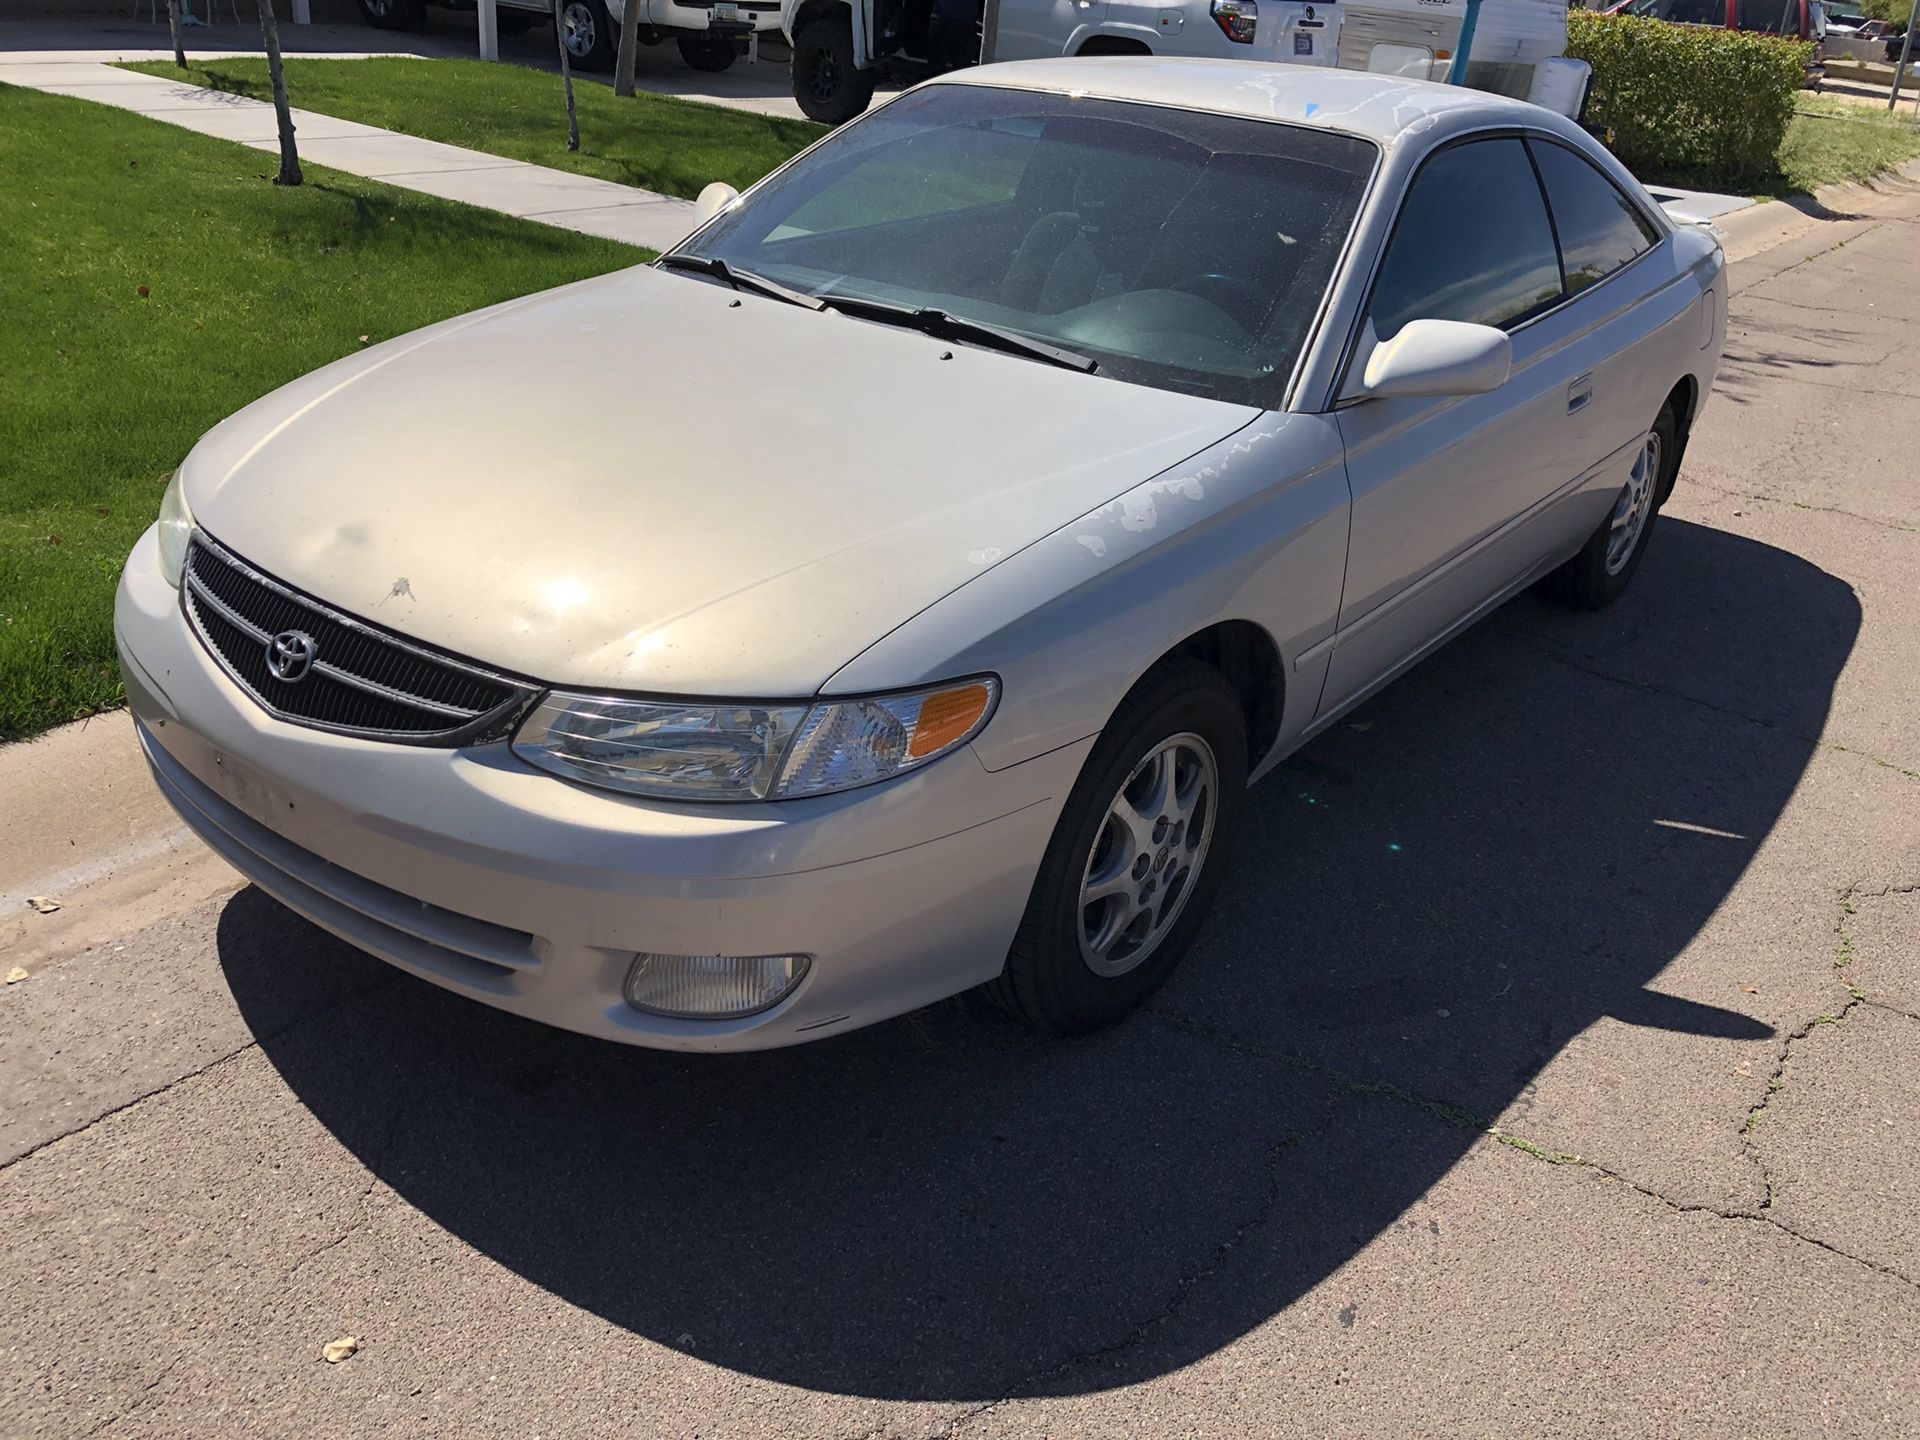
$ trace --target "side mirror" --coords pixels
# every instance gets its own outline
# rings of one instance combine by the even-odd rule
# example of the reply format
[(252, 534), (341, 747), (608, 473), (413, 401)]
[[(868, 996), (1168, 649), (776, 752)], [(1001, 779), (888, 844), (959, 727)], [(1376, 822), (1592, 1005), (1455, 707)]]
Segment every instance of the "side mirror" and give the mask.
[(724, 182), (711, 182), (701, 190), (695, 202), (694, 227), (702, 225), (722, 212), (738, 199), (740, 192), (734, 187)]
[(1375, 347), (1366, 361), (1361, 395), (1365, 398), (1404, 396), (1466, 396), (1492, 392), (1505, 382), (1511, 370), (1512, 344), (1507, 334), (1493, 327), (1457, 321), (1422, 319), (1406, 323), (1392, 339)]

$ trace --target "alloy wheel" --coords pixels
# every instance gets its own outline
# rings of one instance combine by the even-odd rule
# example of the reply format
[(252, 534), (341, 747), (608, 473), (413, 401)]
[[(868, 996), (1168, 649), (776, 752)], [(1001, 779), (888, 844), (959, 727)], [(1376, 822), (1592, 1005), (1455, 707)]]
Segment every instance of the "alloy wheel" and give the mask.
[(838, 82), (836, 60), (830, 49), (824, 46), (815, 49), (809, 69), (808, 81), (811, 97), (818, 103), (829, 103), (834, 97)]
[(564, 42), (570, 56), (576, 59), (583, 58), (592, 52), (597, 40), (595, 18), (591, 10), (585, 5), (576, 1), (563, 7), (562, 16)]
[(1662, 452), (1662, 442), (1659, 431), (1648, 432), (1641, 452), (1616, 504), (1611, 520), (1605, 560), (1606, 573), (1611, 577), (1620, 574), (1629, 562), (1653, 512), (1655, 491), (1659, 481)]
[(1079, 897), (1078, 932), (1082, 959), (1095, 974), (1110, 978), (1124, 974), (1145, 962), (1174, 927), (1207, 855), (1212, 836), (1219, 772), (1212, 749), (1202, 737), (1188, 731), (1160, 742), (1139, 762), (1115, 795), (1095, 836), (1083, 874)]

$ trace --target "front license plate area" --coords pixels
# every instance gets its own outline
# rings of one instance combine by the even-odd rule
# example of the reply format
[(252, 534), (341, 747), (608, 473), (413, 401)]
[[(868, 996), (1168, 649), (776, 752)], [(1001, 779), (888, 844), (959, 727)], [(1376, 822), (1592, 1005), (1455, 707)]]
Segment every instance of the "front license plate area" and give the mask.
[(219, 752), (213, 752), (211, 774), (207, 776), (214, 791), (252, 820), (276, 829), (284, 822), (285, 814), (295, 808), (290, 795), (256, 771)]

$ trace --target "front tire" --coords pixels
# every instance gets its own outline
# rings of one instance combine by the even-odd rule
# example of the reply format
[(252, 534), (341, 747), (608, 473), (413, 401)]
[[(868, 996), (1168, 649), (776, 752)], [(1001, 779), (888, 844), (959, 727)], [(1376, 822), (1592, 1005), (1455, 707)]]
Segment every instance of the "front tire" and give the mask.
[(1161, 665), (1136, 687), (1115, 713), (1077, 780), (1052, 836), (1003, 973), (988, 988), (997, 1003), (1032, 1027), (1058, 1036), (1091, 1032), (1122, 1019), (1168, 978), (1190, 947), (1219, 885), (1238, 825), (1248, 772), (1245, 719), (1237, 694), (1220, 673), (1195, 659)]
[(730, 69), (737, 57), (731, 37), (703, 35), (679, 36), (677, 45), (683, 61), (695, 70), (707, 73), (720, 73)]
[(843, 8), (834, 13), (809, 22), (794, 38), (791, 63), (792, 87), (795, 99), (806, 116), (822, 124), (839, 125), (861, 114), (870, 104), (875, 86), (875, 72), (855, 68), (850, 19)]
[(1672, 488), (1682, 451), (1678, 420), (1672, 403), (1665, 404), (1644, 440), (1641, 452), (1611, 512), (1577, 555), (1541, 582), (1544, 595), (1573, 609), (1598, 610), (1614, 602), (1628, 587), (1642, 560), (1654, 530), (1659, 508)]
[(572, 64), (589, 71), (610, 71), (614, 67), (618, 42), (618, 31), (603, 0), (564, 0), (561, 10), (562, 40), (566, 47)]

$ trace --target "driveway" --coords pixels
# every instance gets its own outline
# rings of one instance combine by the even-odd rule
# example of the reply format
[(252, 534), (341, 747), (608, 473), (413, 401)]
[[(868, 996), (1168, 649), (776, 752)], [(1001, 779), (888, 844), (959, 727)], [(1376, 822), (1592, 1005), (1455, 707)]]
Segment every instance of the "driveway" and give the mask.
[[(789, 1052), (703, 1059), (621, 1049), (537, 1028), (419, 984), (329, 938), (162, 836), (145, 860), (115, 719), (88, 739), (124, 788), (109, 820), (76, 798), (9, 852), (20, 867), (66, 865), (82, 898), (50, 916), (19, 908), (0, 933), (31, 974), (0, 994), (0, 1065), (5, 1075), (0, 1431), (12, 1436), (420, 1435), (870, 1436), (1894, 1434), (1920, 1431), (1920, 1169), (1920, 716), (1911, 699), (1920, 621), (1920, 511), (1904, 417), (1920, 399), (1920, 308), (1911, 196), (1867, 218), (1834, 220), (1736, 265), (1727, 363), (1633, 592), (1606, 614), (1573, 617), (1523, 597), (1318, 740), (1254, 792), (1234, 869), (1192, 959), (1142, 1016), (1080, 1043), (1040, 1042), (965, 999), (851, 1037)], [(16, 794), (88, 787), (34, 765), (50, 748), (0, 755)], [(359, 1351), (331, 1365), (321, 1347), (350, 1335)]]

